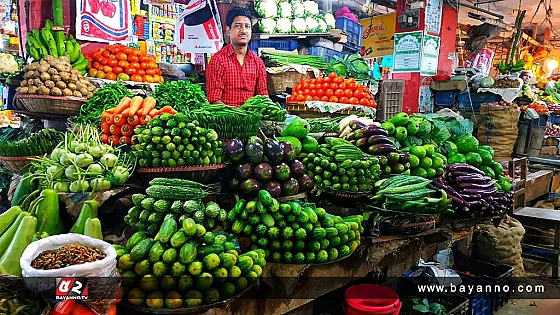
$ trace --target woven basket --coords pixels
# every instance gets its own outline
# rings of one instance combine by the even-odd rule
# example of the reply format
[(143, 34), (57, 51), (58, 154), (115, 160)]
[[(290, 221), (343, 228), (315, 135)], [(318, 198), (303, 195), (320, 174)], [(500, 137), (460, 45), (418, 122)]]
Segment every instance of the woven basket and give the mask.
[(32, 161), (28, 159), (31, 158), (36, 158), (39, 156), (35, 156), (13, 157), (6, 157), (0, 156), (0, 161), (4, 166), (7, 169), (14, 173), (19, 174), (23, 174), (31, 163)]
[(291, 114), (296, 115), (304, 119), (311, 118), (334, 117), (352, 115), (355, 111), (350, 109), (346, 109), (341, 111), (333, 112), (335, 113), (325, 112), (321, 112), (316, 108), (310, 108), (303, 104), (287, 104), (286, 109)]
[(26, 94), (18, 94), (15, 96), (16, 100), (16, 108), (30, 112), (69, 116), (77, 116), (80, 111), (81, 105), (87, 101), (87, 99), (83, 98), (50, 96)]
[(306, 74), (302, 74), (293, 69), (280, 73), (267, 73), (267, 86), (269, 95), (274, 95), (278, 93), (286, 92), (286, 88), (290, 87), (294, 87), (297, 83), (304, 79), (310, 79), (315, 78), (314, 72), (308, 70)]
[(218, 182), (221, 174), (221, 170), (228, 166), (225, 164), (214, 164), (216, 165), (200, 166), (174, 167), (146, 168), (141, 168), (137, 169), (138, 176), (145, 182), (149, 182), (151, 180), (158, 177), (167, 178), (179, 178), (198, 182), (204, 184), (209, 184)]

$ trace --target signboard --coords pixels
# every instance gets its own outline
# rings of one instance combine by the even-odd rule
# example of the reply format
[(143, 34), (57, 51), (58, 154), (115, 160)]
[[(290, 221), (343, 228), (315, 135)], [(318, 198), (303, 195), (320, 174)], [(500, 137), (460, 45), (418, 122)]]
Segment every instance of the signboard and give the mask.
[(369, 58), (393, 55), (394, 49), (394, 40), (396, 20), (396, 13), (391, 13), (377, 16), (360, 20), (360, 23), (363, 27), (363, 39), (362, 46), (365, 47), (365, 51), (364, 58)]
[(394, 37), (395, 42), (394, 49), (394, 60), (393, 71), (394, 73), (411, 72), (420, 72), (421, 53), (423, 33), (422, 31), (414, 31), (416, 32), (397, 33)]
[(77, 11), (76, 26), (76, 38), (83, 40), (101, 42), (115, 42), (130, 41), (133, 29), (132, 24), (132, 16), (130, 11), (131, 5), (129, 0), (76, 0)]
[(186, 7), (177, 20), (175, 27), (175, 42), (178, 48), (183, 52), (196, 53), (215, 53), (223, 46), (222, 29), (219, 16), (216, 5), (215, 0), (175, 0), (175, 3), (185, 4)]
[(437, 70), (439, 57), (440, 42), (440, 38), (436, 36), (425, 34), (423, 40), (422, 47), (421, 64), (421, 68), (420, 73), (424, 76), (432, 76), (437, 74)]
[(439, 35), (441, 30), (442, 10), (443, 0), (427, 0), (425, 12), (425, 31), (428, 33), (435, 34)]

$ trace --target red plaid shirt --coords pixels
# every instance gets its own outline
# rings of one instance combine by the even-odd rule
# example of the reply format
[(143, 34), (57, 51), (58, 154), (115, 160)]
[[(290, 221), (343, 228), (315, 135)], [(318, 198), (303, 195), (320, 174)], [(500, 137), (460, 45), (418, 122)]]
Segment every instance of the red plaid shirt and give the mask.
[(206, 71), (206, 85), (208, 101), (212, 103), (217, 101), (221, 101), (225, 104), (238, 107), (244, 104), (247, 99), (256, 95), (268, 95), (266, 79), (266, 70), (263, 61), (259, 58), (250, 50), (246, 54), (243, 67), (238, 61), (234, 50), (230, 43), (215, 54), (211, 58)]

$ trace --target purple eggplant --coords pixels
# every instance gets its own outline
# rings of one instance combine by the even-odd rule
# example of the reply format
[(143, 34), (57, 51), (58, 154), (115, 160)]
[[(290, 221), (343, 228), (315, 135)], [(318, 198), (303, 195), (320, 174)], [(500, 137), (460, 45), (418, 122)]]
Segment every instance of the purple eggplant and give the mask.
[(236, 166), (236, 174), (238, 179), (243, 180), (247, 179), (252, 176), (252, 171), (253, 171), (250, 163), (243, 163), (245, 164), (240, 164)]
[(460, 171), (472, 173), (476, 173), (484, 176), (485, 174), (484, 172), (477, 168), (468, 164), (459, 163), (455, 163), (455, 164), (446, 165), (448, 166), (446, 168), (451, 171)]
[(272, 164), (276, 164), (281, 162), (284, 157), (284, 151), (279, 142), (275, 140), (271, 139), (267, 139), (265, 142), (265, 149), (264, 151), (267, 158)]
[(240, 184), (240, 188), (243, 193), (247, 195), (257, 195), (258, 192), (261, 188), (260, 184), (254, 179), (247, 179)]
[(290, 179), (291, 172), (290, 167), (285, 163), (281, 163), (281, 164), (274, 166), (274, 177), (279, 181), (283, 181), (288, 179), (289, 177)]
[(259, 182), (264, 183), (268, 181), (272, 178), (273, 174), (273, 169), (271, 165), (269, 163), (263, 162), (256, 166), (253, 170), (254, 177), (259, 181)]
[(483, 177), (486, 175), (481, 175), (477, 173), (468, 172), (462, 171), (447, 171), (447, 172), (451, 177), (464, 176), (478, 176)]
[(484, 190), (489, 189), (495, 187), (495, 181), (488, 181), (487, 183), (483, 184), (474, 183), (468, 182), (462, 182), (458, 183), (458, 185), (460, 188), (467, 189), (471, 188), (474, 189), (479, 189)]
[(363, 128), (367, 126), (365, 124), (358, 120), (352, 120), (349, 124), (350, 128), (355, 131)]
[(296, 159), (296, 155), (297, 155), (295, 150), (291, 143), (287, 142), (280, 142), (280, 145), (283, 150), (283, 160), (286, 162), (292, 161)]
[(309, 176), (305, 174), (298, 178), (299, 188), (301, 192), (306, 192), (310, 191), (314, 188), (315, 184), (312, 178)]
[(410, 155), (406, 153), (401, 153), (403, 154), (399, 154), (399, 163), (404, 164), (409, 162), (410, 160)]
[(368, 148), (368, 152), (373, 155), (385, 155), (391, 152), (393, 152), (397, 151), (396, 147), (394, 145), (386, 144), (375, 144), (377, 145), (373, 145)]
[(473, 201), (479, 200), (483, 197), (479, 194), (474, 194), (462, 193), (461, 191), (460, 195), (463, 199), (470, 203)]
[(294, 178), (289, 178), (289, 179), (285, 181), (282, 185), (282, 195), (285, 196), (289, 196), (297, 194), (299, 190), (299, 181)]
[(432, 181), (432, 185), (437, 188), (440, 189), (444, 190), (451, 199), (457, 203), (461, 205), (463, 205), (467, 207), (469, 206), (469, 202), (465, 201), (457, 191), (451, 187), (446, 185), (439, 180)]
[(489, 177), (473, 176), (456, 176), (458, 177), (454, 177), (455, 182), (459, 183), (460, 182), (465, 182), (482, 184), (486, 183), (491, 180)]
[(355, 145), (360, 148), (365, 147), (368, 143), (368, 138), (364, 137), (360, 138), (360, 139), (356, 141)]
[(480, 208), (484, 207), (483, 203), (479, 200), (474, 201), (470, 202), (470, 207), (473, 208)]
[(372, 135), (374, 136), (369, 136), (369, 138), (367, 138), (367, 142), (372, 145), (377, 144), (388, 144), (393, 145), (396, 143), (386, 136), (382, 135)]
[(365, 128), (365, 135), (368, 136), (376, 136), (374, 135), (388, 136), (388, 134), (387, 130), (384, 129), (379, 126), (375, 125), (370, 125)]
[(226, 144), (225, 148), (225, 152), (231, 160), (235, 162), (239, 161), (243, 158), (244, 154), (244, 149), (242, 141), (238, 139), (230, 139)]
[(291, 175), (297, 177), (301, 176), (305, 173), (305, 169), (303, 164), (302, 162), (298, 160), (294, 160), (289, 164), (291, 172)]
[(252, 142), (254, 143), (248, 143), (245, 148), (246, 155), (248, 160), (252, 163), (259, 163), (263, 161), (264, 157), (264, 150), (263, 145), (257, 142)]
[(497, 188), (494, 187), (493, 189), (481, 190), (483, 189), (462, 189), (461, 193), (468, 194), (478, 195), (485, 196), (489, 196), (493, 194), (497, 191)]
[(276, 198), (281, 196), (281, 185), (279, 182), (275, 181), (270, 181), (266, 183), (263, 188), (269, 192), (273, 198)]

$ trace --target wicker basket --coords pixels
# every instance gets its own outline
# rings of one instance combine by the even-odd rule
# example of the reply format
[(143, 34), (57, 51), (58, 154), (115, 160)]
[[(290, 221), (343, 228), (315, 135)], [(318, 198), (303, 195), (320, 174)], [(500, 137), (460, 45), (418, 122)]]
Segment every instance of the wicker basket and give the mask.
[(66, 116), (75, 116), (79, 114), (81, 105), (88, 100), (84, 98), (66, 97), (46, 96), (42, 95), (22, 94), (18, 94), (15, 96), (16, 100), (16, 108), (30, 112), (52, 114)]
[(311, 79), (315, 77), (314, 72), (309, 70), (305, 75), (292, 69), (281, 73), (267, 73), (267, 84), (269, 95), (274, 95), (278, 93), (286, 92), (286, 88), (295, 86), (299, 82), (304, 79)]
[(146, 168), (141, 168), (137, 169), (138, 176), (146, 183), (153, 179), (158, 177), (167, 178), (179, 178), (198, 182), (204, 184), (209, 184), (219, 182), (219, 178), (221, 174), (221, 170), (228, 166), (225, 164), (214, 164), (216, 165), (200, 166), (174, 167)]
[(355, 113), (355, 111), (351, 109), (347, 109), (339, 111), (333, 113), (327, 112), (322, 112), (315, 108), (310, 108), (303, 104), (287, 104), (286, 109), (291, 114), (296, 115), (304, 119), (311, 118), (335, 117), (341, 116), (345, 116), (350, 115)]
[(6, 157), (0, 156), (0, 161), (4, 166), (7, 169), (14, 173), (19, 174), (23, 174), (31, 163), (32, 161), (28, 159), (31, 158), (36, 158), (39, 156), (35, 156), (13, 157)]

